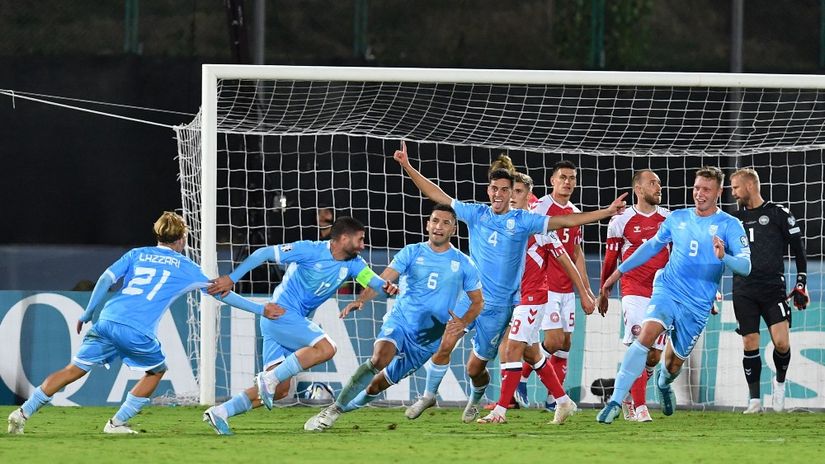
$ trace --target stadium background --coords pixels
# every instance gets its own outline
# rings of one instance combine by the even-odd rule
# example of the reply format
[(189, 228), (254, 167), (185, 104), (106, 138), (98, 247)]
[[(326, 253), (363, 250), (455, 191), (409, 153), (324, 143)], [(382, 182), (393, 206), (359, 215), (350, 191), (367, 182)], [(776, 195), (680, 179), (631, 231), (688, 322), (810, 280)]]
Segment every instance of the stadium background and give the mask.
[[(728, 71), (731, 4), (706, 1), (691, 3), (635, 0), (607, 5), (603, 55), (591, 47), (593, 2), (529, 1), (506, 7), (491, 1), (446, 4), (442, 2), (338, 2), (331, 8), (326, 2), (278, 3), (267, 7), (266, 64), (290, 64), (692, 71)], [(7, 217), (0, 229), (0, 290), (70, 291), (78, 281), (93, 280), (123, 249), (150, 242), (149, 226), (160, 210), (180, 208), (175, 142), (169, 129), (127, 122), (5, 97), (0, 102), (0, 126), (3, 132), (1, 183), (5, 192)], [(174, 125), (192, 119), (200, 100), (200, 64), (250, 61), (248, 46), (232, 44), (226, 9), (218, 1), (106, 2), (71, 2), (46, 1), (0, 9), (0, 26), (5, 33), (0, 49), (0, 88), (176, 111), (168, 114), (92, 105), (98, 109)], [(744, 71), (822, 73), (819, 2), (751, 1), (745, 9)], [(29, 339), (28, 373), (32, 378), (59, 367), (32, 361), (48, 355), (50, 349)], [(821, 201), (805, 217), (807, 236), (821, 236)], [(574, 156), (583, 168), (580, 184), (595, 184), (596, 160)], [(768, 195), (773, 201), (799, 203), (808, 193), (778, 189)], [(52, 322), (27, 321), (21, 340), (43, 326), (59, 328), (61, 322), (51, 314)], [(682, 196), (685, 177), (663, 177), (669, 192)], [(358, 7), (368, 7), (366, 34), (352, 31), (359, 20)], [(821, 171), (801, 175), (787, 182), (821, 181)], [(28, 295), (6, 294), (4, 312)], [(516, 165), (534, 168), (526, 154), (515, 152)], [(55, 339), (63, 352), (78, 341), (62, 336)], [(124, 17), (125, 12), (139, 4), (138, 25)], [(483, 199), (483, 185), (458, 196)], [(7, 385), (1, 403), (14, 402), (14, 388)], [(820, 241), (810, 241), (808, 254), (821, 256)], [(578, 196), (577, 203), (596, 204), (600, 199)], [(482, 170), (490, 154), (479, 155), (478, 168)], [(344, 153), (346, 148), (330, 143), (330, 152)], [(660, 160), (633, 160), (648, 165), (659, 167)], [(372, 214), (357, 204), (352, 205), (358, 214)], [(684, 203), (686, 198), (667, 199), (670, 204)], [(617, 185), (629, 183), (629, 178), (614, 180)], [(83, 301), (84, 295), (70, 295), (70, 299)], [(472, 157), (469, 149), (456, 156)], [(400, 245), (375, 242), (372, 246)]]

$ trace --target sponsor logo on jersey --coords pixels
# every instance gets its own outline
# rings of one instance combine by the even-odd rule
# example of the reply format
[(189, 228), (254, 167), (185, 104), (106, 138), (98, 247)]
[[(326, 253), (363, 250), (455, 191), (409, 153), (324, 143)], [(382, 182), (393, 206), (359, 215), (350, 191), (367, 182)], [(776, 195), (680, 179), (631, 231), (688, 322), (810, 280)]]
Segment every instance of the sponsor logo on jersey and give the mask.
[(634, 226), (633, 231), (635, 233), (640, 233), (641, 231), (641, 227), (639, 226)]
[(748, 247), (748, 241), (746, 237), (744, 236), (740, 236), (740, 242), (743, 247)]
[(763, 215), (758, 218), (758, 220), (759, 224), (764, 226), (765, 225), (769, 224), (770, 220), (768, 216), (767, 215)]
[(686, 227), (686, 222), (680, 222), (677, 228), (680, 230), (684, 230)]
[(793, 216), (789, 216), (787, 219), (788, 223), (790, 226), (794, 226), (795, 222), (795, 218)]
[(718, 225), (714, 224), (713, 224), (709, 226), (708, 231), (709, 235), (716, 235), (716, 234), (718, 230)]
[(508, 230), (513, 230), (515, 227), (515, 220), (511, 218), (506, 221), (506, 226)]
[(342, 267), (340, 268), (339, 269), (339, 279), (343, 279), (347, 277), (348, 271), (346, 267)]
[(416, 259), (416, 264), (421, 265), (424, 263), (424, 259), (423, 257), (419, 257), (417, 258)]
[(452, 260), (451, 263), (451, 269), (453, 272), (457, 272), (459, 269), (459, 262), (454, 260)]
[(292, 250), (293, 248), (292, 244), (284, 244), (280, 246), (281, 251), (284, 252), (288, 252)]
[(321, 268), (322, 270), (323, 265), (320, 263), (316, 263), (314, 266), (315, 268), (320, 270)]

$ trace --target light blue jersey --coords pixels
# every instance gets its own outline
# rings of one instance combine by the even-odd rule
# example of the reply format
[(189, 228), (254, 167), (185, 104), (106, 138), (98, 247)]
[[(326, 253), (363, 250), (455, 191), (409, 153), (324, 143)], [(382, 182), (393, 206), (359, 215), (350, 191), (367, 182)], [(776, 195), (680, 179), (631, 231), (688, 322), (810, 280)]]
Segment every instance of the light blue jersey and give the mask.
[(265, 261), (270, 261), (287, 266), (282, 282), (273, 291), (272, 301), (288, 310), (298, 311), (304, 317), (308, 316), (325, 301), (334, 295), (339, 287), (347, 280), (355, 278), (364, 286), (369, 285), (379, 291), (383, 280), (375, 278), (364, 259), (359, 256), (343, 261), (336, 260), (331, 254), (329, 241), (300, 241), (281, 245), (264, 247), (258, 250), (245, 260), (230, 276), (235, 283), (245, 274)]
[(400, 274), (400, 292), (392, 310), (392, 316), (401, 318), (407, 327), (416, 333), (416, 342), (421, 345), (427, 345), (440, 339), (450, 317), (449, 310), (455, 310), (455, 305), (458, 295), (482, 288), (477, 267), (469, 257), (452, 246), (446, 251), (437, 254), (427, 242), (405, 246), (395, 257), (389, 266)]
[(667, 264), (654, 284), (654, 291), (669, 293), (686, 306), (706, 313), (715, 300), (716, 293), (722, 275), (725, 269), (725, 263), (715, 256), (712, 237), (717, 236), (725, 242), (726, 254), (738, 257), (749, 256), (750, 252), (744, 228), (736, 218), (720, 210), (711, 216), (703, 217), (697, 215), (694, 208), (676, 210), (662, 223), (657, 233), (652, 239), (664, 245), (672, 243), (671, 254)]
[[(133, 248), (109, 267), (104, 273), (113, 283), (124, 277), (123, 288), (104, 305), (98, 320), (107, 320), (131, 327), (141, 333), (154, 337), (160, 319), (165, 310), (181, 295), (195, 289), (206, 287), (210, 282), (198, 265), (185, 256), (165, 246)], [(94, 304), (90, 304), (93, 310)]]
[(520, 298), (519, 293), (526, 253), (526, 245), (531, 235), (546, 232), (549, 217), (524, 210), (511, 210), (503, 214), (495, 214), (490, 206), (453, 200), (452, 205), (456, 212), (458, 219), (466, 223), (469, 229), (470, 245), (470, 255), (479, 269), (482, 285), (482, 290), (486, 306), (511, 307), (517, 304)]

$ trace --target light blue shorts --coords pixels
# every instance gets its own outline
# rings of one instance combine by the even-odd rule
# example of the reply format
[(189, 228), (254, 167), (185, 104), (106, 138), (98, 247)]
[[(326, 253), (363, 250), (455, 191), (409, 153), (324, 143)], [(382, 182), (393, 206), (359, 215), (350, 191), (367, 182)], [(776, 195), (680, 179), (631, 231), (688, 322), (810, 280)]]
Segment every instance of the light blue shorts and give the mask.
[[(507, 328), (513, 314), (514, 306), (501, 306), (485, 305), (474, 322), (467, 327), (467, 331), (475, 329), (475, 333), (472, 339), (473, 351), (478, 358), (485, 361), (493, 360), (497, 356), (498, 350), (502, 335)], [(456, 315), (463, 316), (469, 308), (471, 302), (466, 293), (463, 293), (456, 304)]]
[(327, 336), (325, 332), (316, 324), (296, 311), (287, 309), (283, 316), (275, 320), (260, 318), (260, 326), (263, 342), (262, 362), (265, 370), (272, 366), (281, 362), (288, 356), (301, 348), (314, 345)]
[(437, 350), (440, 342), (440, 338), (427, 345), (422, 345), (417, 342), (417, 331), (410, 329), (405, 321), (392, 317), (392, 314), (385, 320), (375, 341), (388, 341), (396, 346), (396, 355), (384, 370), (384, 375), (390, 383), (394, 385), (417, 370), (427, 362)]
[(82, 344), (72, 362), (76, 366), (87, 372), (95, 365), (105, 365), (118, 358), (122, 359), (123, 363), (133, 370), (147, 371), (163, 365), (165, 361), (165, 355), (158, 340), (138, 331), (132, 327), (106, 320), (99, 320), (85, 335)]
[(670, 293), (654, 290), (646, 311), (644, 321), (655, 321), (661, 324), (668, 332), (675, 355), (682, 359), (687, 359), (706, 325), (710, 314), (710, 304), (705, 308), (700, 309), (688, 306), (678, 301)]

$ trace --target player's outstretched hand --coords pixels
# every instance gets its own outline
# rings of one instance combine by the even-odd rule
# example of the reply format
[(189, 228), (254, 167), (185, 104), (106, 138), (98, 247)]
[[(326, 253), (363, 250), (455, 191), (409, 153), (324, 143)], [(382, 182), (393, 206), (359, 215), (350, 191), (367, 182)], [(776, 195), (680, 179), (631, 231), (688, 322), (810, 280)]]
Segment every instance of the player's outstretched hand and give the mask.
[(604, 317), (608, 311), (609, 303), (608, 295), (610, 294), (610, 289), (603, 288), (599, 294), (596, 301), (596, 305), (601, 316)]
[(273, 320), (278, 318), (283, 315), (286, 311), (284, 308), (274, 303), (267, 303), (264, 308), (263, 316), (269, 319)]
[(353, 301), (346, 306), (339, 314), (339, 318), (343, 319), (347, 316), (353, 311), (362, 309), (363, 302), (359, 301)]
[(393, 282), (386, 280), (382, 288), (385, 293), (389, 296), (394, 296), (398, 293), (399, 289), (397, 285)]
[(787, 299), (792, 299), (794, 306), (799, 310), (804, 310), (811, 301), (806, 289), (806, 276), (802, 274), (797, 276), (797, 282), (794, 288), (787, 297)]
[(725, 244), (723, 240), (718, 237), (719, 236), (714, 235), (713, 240), (714, 253), (719, 260), (723, 259), (725, 255)]
[(621, 194), (617, 199), (612, 202), (608, 209), (613, 215), (619, 215), (625, 212), (627, 202), (625, 200), (628, 194), (626, 191), (625, 193)]
[(449, 335), (453, 337), (457, 337), (463, 334), (466, 325), (462, 318), (458, 317), (452, 310), (448, 310), (451, 318), (447, 323), (445, 330), (445, 335)]
[(395, 151), (393, 157), (402, 167), (406, 167), (410, 164), (409, 162), (407, 150), (405, 142), (402, 140), (400, 149)]
[(234, 283), (228, 275), (224, 275), (210, 281), (210, 284), (207, 288), (207, 292), (211, 295), (216, 295), (220, 294), (221, 297), (226, 297), (232, 289)]

